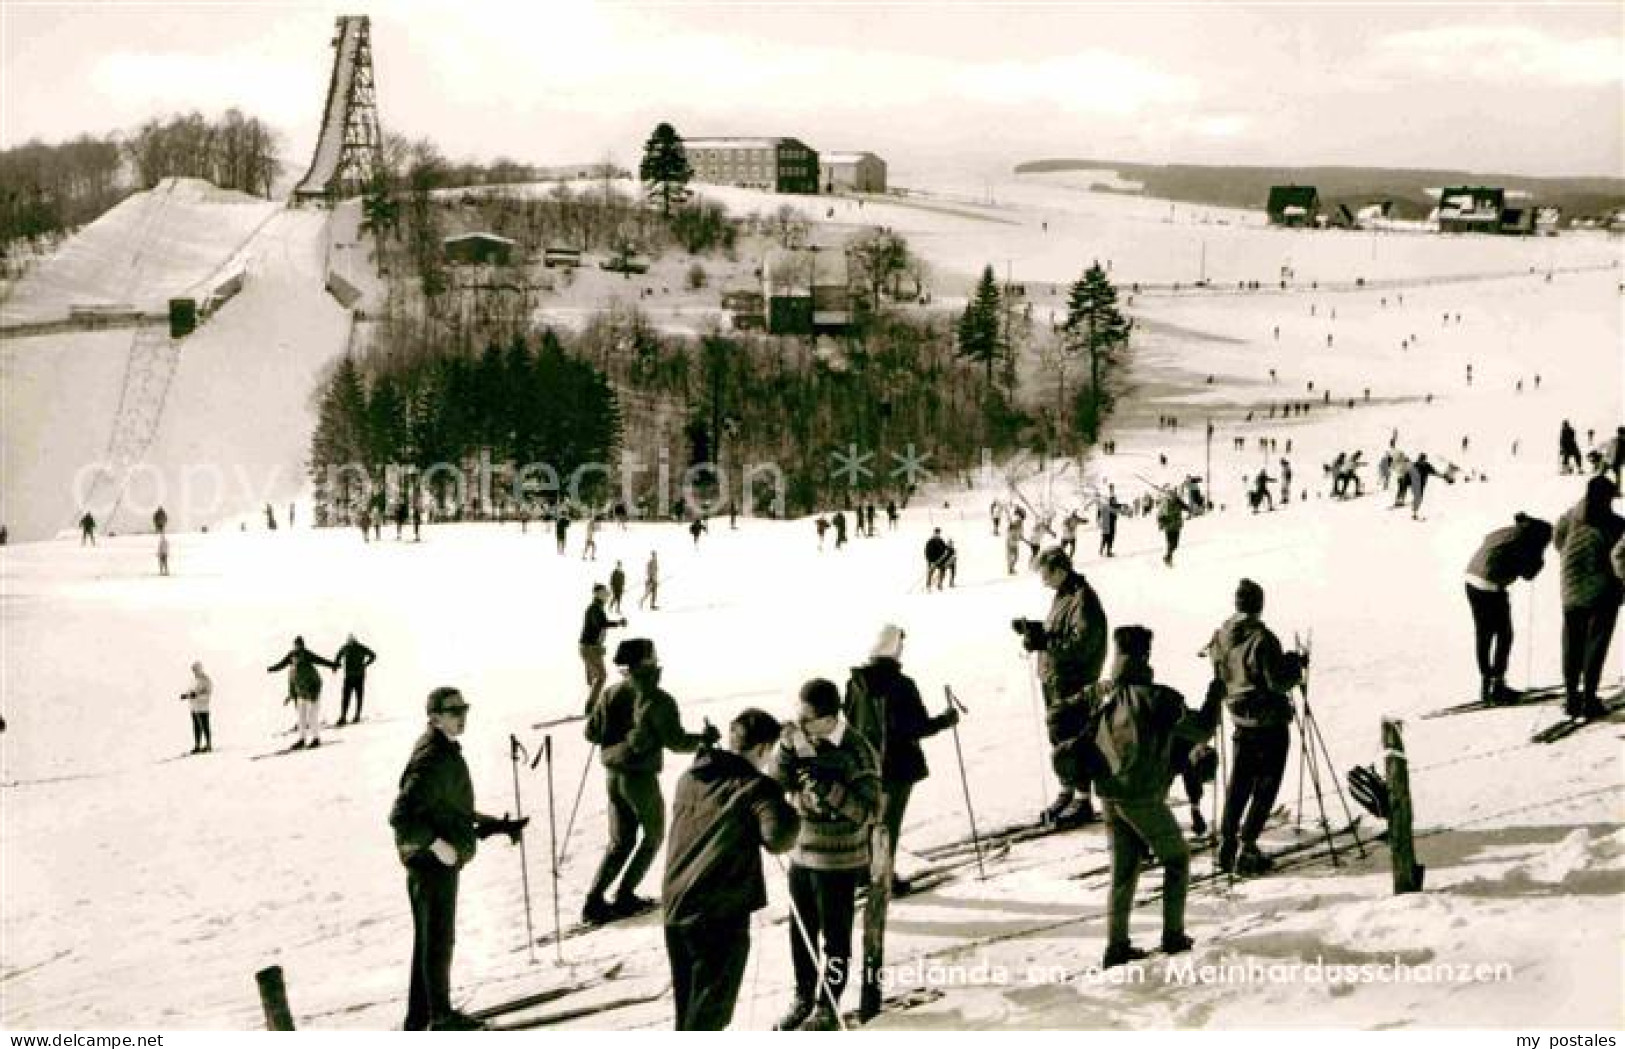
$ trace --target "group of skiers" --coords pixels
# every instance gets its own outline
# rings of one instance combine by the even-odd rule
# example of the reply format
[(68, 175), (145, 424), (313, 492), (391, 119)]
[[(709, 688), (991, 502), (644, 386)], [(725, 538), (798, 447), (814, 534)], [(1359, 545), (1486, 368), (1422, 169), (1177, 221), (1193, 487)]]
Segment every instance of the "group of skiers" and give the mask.
[(276, 663), (266, 668), (269, 674), (288, 669), (288, 691), (284, 703), (295, 705), (297, 741), (291, 749), (315, 748), (321, 745), (320, 699), (322, 683), (318, 667), (344, 671), (341, 715), (335, 727), (341, 727), (351, 722), (350, 704), (353, 697), (355, 705), (354, 722), (362, 721), (367, 669), (376, 661), (376, 654), (350, 634), (331, 660), (307, 649), (302, 636), (295, 636), (291, 649)]

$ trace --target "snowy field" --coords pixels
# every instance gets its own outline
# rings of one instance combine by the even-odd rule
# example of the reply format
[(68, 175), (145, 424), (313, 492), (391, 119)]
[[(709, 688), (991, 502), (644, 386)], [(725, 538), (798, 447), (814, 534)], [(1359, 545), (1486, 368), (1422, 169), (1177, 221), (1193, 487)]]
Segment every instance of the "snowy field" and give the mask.
[[(1427, 893), (1391, 897), (1386, 851), (1191, 895), (1194, 963), (1388, 962), (1510, 965), (1511, 982), (1333, 986), (1302, 980), (1172, 986), (1155, 960), (1138, 986), (1030, 979), (1031, 964), (1086, 974), (1104, 947), (1105, 877), (1071, 878), (1104, 862), (1097, 829), (1016, 847), (987, 871), (894, 906), (888, 955), (903, 989), (934, 980), (910, 961), (985, 968), (935, 1002), (881, 1021), (896, 1027), (1618, 1026), (1625, 881), (1620, 726), (1600, 725), (1549, 748), (1527, 742), (1555, 711), (1525, 708), (1422, 722), (1418, 714), (1472, 697), (1477, 681), (1461, 573), (1479, 538), (1521, 509), (1552, 520), (1579, 497), (1580, 482), (1555, 475), (1558, 421), (1606, 434), (1625, 417), (1618, 271), (1527, 275), (1618, 261), (1618, 240), (1382, 239), (1372, 260), (1372, 237), (1162, 222), (1146, 202), (1043, 185), (1029, 202), (999, 189), (1000, 208), (851, 205), (851, 222), (893, 222), (945, 272), (970, 273), (1020, 247), (1016, 279), (1071, 280), (1092, 257), (1114, 258), (1117, 281), (1190, 279), (1202, 237), (1210, 275), (1269, 279), (1289, 251), (1298, 280), (1405, 279), (1409, 286), (1357, 292), (1141, 297), (1133, 396), (1112, 426), (1119, 453), (1023, 480), (1027, 500), (1075, 505), (1082, 476), (1137, 497), (1146, 483), (1206, 471), (1203, 421), (1214, 418), (1212, 478), (1226, 511), (1191, 522), (1173, 569), (1149, 520), (1126, 520), (1108, 563), (1081, 532), (1082, 564), (1113, 622), (1150, 625), (1159, 677), (1197, 701), (1208, 679), (1201, 649), (1245, 574), (1269, 592), (1265, 617), (1283, 637), (1314, 632), (1312, 700), (1339, 768), (1380, 759), (1379, 718), (1405, 716)], [(300, 1027), (389, 1029), (403, 1018), (412, 923), (386, 817), (430, 687), (455, 683), (474, 704), (465, 745), (482, 810), (513, 810), (509, 733), (536, 748), (534, 722), (578, 710), (584, 693), (574, 640), (590, 585), (621, 559), (634, 581), (651, 549), (665, 566), (660, 611), (628, 610), (632, 632), (654, 638), (689, 727), (757, 705), (784, 715), (807, 676), (845, 677), (885, 620), (907, 628), (906, 665), (934, 710), (949, 683), (971, 708), (961, 730), (980, 825), (1028, 818), (1051, 794), (1031, 675), (1008, 620), (1043, 614), (1049, 597), (1030, 572), (1006, 577), (986, 505), (1007, 492), (997, 471), (966, 488), (945, 478), (910, 505), (899, 530), (819, 553), (810, 521), (716, 523), (697, 549), (675, 525), (603, 531), (596, 563), (557, 554), (546, 530), (478, 525), (425, 529), (424, 541), (364, 545), (353, 531), (264, 530), (177, 534), (171, 579), (156, 577), (152, 536), (119, 536), (90, 551), (66, 539), (0, 548), (0, 686), (8, 728), (0, 740), (0, 1025), (16, 1027), (250, 1028), (261, 1025), (252, 973), (280, 963)], [(186, 345), (210, 346), (161, 439), (169, 462), (210, 455), (210, 438), (244, 417), (265, 444), (215, 448), (222, 459), (304, 446), (311, 372), (343, 346), (343, 313), (320, 299), (320, 227), (292, 213), (262, 266), (287, 277), (256, 282)], [(472, 1008), (621, 964), (602, 998), (658, 989), (666, 979), (658, 926), (635, 923), (566, 942), (562, 972), (549, 949), (527, 962), (518, 850), (494, 838), (463, 876), (454, 997)], [(264, 673), (297, 633), (327, 656), (353, 631), (378, 652), (363, 725), (325, 733), (322, 750), (251, 761), (288, 743), (283, 677)], [(1332, 503), (1318, 465), (1356, 446), (1372, 461), (1395, 428), (1403, 449), (1457, 462), (1488, 479), (1430, 486), (1421, 522), (1373, 497)], [(773, 904), (762, 915), (735, 1026), (765, 1029), (787, 1003), (790, 971), (782, 881), (768, 860)], [(16, 396), (33, 405), (67, 374), (88, 399), (109, 397), (84, 335), (50, 365), (34, 339), (5, 344), (8, 473)], [(1554, 565), (1514, 596), (1514, 686), (1558, 681), (1558, 576)], [(899, 857), (966, 832), (951, 740), (927, 743), (934, 775), (915, 792)], [(1257, 436), (1289, 439), (1303, 502), (1257, 517), (1240, 509), (1240, 476), (1260, 467)], [(594, 770), (561, 877), (560, 910), (573, 921), (605, 836), (601, 778)], [(542, 770), (521, 775), (537, 930), (552, 926)], [(194, 658), (215, 678), (215, 754), (175, 761), (191, 744), (182, 691)], [(938, 525), (962, 551), (957, 588), (924, 595), (921, 544)], [(560, 830), (586, 754), (577, 726), (554, 730)], [(669, 1001), (607, 1013), (586, 1026), (669, 1026)], [(48, 473), (70, 469), (81, 447), (40, 442), (32, 455)], [(1284, 424), (1265, 412), (1284, 400), (1314, 400), (1314, 411)], [(1135, 939), (1155, 940), (1157, 907), (1136, 912)], [(243, 389), (277, 392), (263, 410), (231, 401)], [(1430, 283), (1432, 277), (1518, 273), (1492, 282)], [(33, 395), (13, 394), (13, 368), (36, 376)], [(1280, 798), (1296, 808), (1300, 787), (1290, 771)], [(330, 678), (323, 708), (334, 718), (339, 684)], [(667, 798), (686, 761), (668, 760)], [(1161, 414), (1180, 415), (1177, 433), (1156, 429)], [(1605, 679), (1622, 675), (1617, 645)]]

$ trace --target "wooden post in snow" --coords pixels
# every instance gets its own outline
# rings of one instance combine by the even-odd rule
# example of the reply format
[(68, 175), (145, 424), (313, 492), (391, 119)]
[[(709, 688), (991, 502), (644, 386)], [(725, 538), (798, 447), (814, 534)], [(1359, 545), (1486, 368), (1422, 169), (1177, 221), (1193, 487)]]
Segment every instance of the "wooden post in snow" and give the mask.
[(1408, 776), (1408, 762), (1403, 743), (1403, 723), (1400, 719), (1384, 718), (1381, 729), (1390, 804), (1388, 831), (1393, 873), (1393, 888), (1396, 895), (1421, 891), (1426, 868), (1416, 861), (1412, 836), (1413, 813)]
[(256, 973), (255, 977), (268, 1031), (294, 1031), (295, 1027), (287, 999), (282, 967), (271, 966)]

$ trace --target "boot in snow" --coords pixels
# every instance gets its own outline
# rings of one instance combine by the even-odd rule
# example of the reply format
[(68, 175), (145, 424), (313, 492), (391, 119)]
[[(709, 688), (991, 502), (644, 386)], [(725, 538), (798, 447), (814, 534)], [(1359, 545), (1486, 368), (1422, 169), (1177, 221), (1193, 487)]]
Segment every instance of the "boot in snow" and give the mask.
[(1272, 861), (1259, 850), (1255, 842), (1246, 842), (1236, 859), (1236, 873), (1252, 876), (1266, 874), (1273, 866)]
[(820, 1002), (795, 1030), (802, 1031), (835, 1031), (840, 1029), (841, 1025), (839, 1017), (834, 1007), (825, 1002)]
[(1193, 947), (1193, 940), (1187, 935), (1183, 933), (1173, 934), (1172, 935), (1165, 933), (1162, 938), (1161, 945), (1162, 952), (1169, 955), (1185, 953)]
[(1235, 873), (1235, 866), (1238, 847), (1238, 840), (1232, 837), (1223, 837), (1220, 842), (1216, 858), (1216, 865), (1218, 870), (1227, 874)]
[(1108, 944), (1104, 953), (1102, 961), (1102, 968), (1107, 969), (1119, 966), (1133, 961), (1141, 960), (1147, 957), (1146, 951), (1133, 947), (1131, 943), (1124, 942), (1116, 944)]
[(799, 1029), (801, 1025), (813, 1012), (813, 1004), (804, 998), (796, 997), (786, 1013), (774, 1024), (774, 1031), (791, 1031)]

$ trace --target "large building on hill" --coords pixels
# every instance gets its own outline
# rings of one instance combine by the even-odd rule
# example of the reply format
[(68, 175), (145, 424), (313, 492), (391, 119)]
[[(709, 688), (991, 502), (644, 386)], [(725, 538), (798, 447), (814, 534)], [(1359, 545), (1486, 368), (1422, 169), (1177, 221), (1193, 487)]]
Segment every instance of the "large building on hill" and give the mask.
[(766, 190), (777, 192), (816, 194), (819, 190), (819, 155), (797, 139), (786, 137), (762, 138), (704, 138), (684, 139), (683, 146), (696, 182)]
[(887, 168), (885, 162), (875, 154), (867, 152), (826, 152), (819, 155), (820, 186), (823, 192), (830, 193), (844, 191), (867, 193), (884, 193), (886, 189)]
[(1320, 203), (1316, 188), (1311, 186), (1284, 185), (1271, 187), (1266, 206), (1269, 222), (1273, 225), (1293, 227), (1312, 226), (1316, 224)]
[(1502, 232), (1506, 195), (1504, 189), (1497, 187), (1446, 187), (1441, 193), (1437, 215), (1440, 232), (1467, 232), (1498, 233)]

